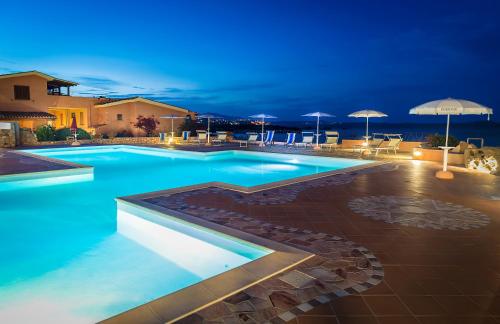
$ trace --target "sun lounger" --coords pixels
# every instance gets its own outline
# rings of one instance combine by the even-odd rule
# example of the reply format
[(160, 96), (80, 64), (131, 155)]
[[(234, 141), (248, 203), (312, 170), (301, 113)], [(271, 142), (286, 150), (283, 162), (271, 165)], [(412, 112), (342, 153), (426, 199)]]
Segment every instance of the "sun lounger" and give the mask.
[(212, 141), (213, 144), (217, 144), (221, 145), (224, 141), (225, 143), (227, 139), (227, 132), (223, 131), (218, 131), (217, 133), (217, 137), (214, 139)]
[(264, 141), (264, 145), (272, 145), (274, 144), (274, 140), (273, 142), (275, 131), (273, 130), (269, 130), (266, 132), (266, 136)]
[(326, 141), (325, 143), (320, 144), (321, 149), (322, 148), (325, 147), (325, 148), (329, 148), (330, 152), (334, 147), (336, 149), (338, 145), (339, 133), (336, 131), (325, 131)]
[(311, 146), (314, 138), (314, 133), (312, 132), (302, 132), (302, 142), (297, 142), (294, 144), (298, 147), (300, 146), (307, 147), (308, 145)]
[(165, 142), (166, 134), (167, 133), (161, 132), (159, 134), (159, 141), (160, 143), (164, 143)]
[(239, 141), (240, 147), (248, 147), (249, 144), (256, 144), (257, 142), (258, 134), (256, 133), (248, 133), (248, 138), (245, 140), (241, 140)]
[(182, 143), (188, 143), (190, 139), (190, 133), (192, 132), (188, 131), (182, 131), (181, 140)]
[(374, 148), (376, 152), (375, 155), (378, 155), (379, 152), (385, 150), (387, 153), (388, 155), (389, 151), (393, 151), (396, 156), (397, 152), (398, 148), (399, 150), (399, 146), (402, 141), (402, 139), (400, 138), (390, 138), (388, 144), (385, 146), (381, 146)]
[(207, 131), (203, 130), (197, 130), (197, 137), (195, 141), (199, 144), (206, 143), (207, 139)]
[(296, 133), (287, 133), (287, 138), (285, 144), (285, 146), (293, 146), (295, 143)]

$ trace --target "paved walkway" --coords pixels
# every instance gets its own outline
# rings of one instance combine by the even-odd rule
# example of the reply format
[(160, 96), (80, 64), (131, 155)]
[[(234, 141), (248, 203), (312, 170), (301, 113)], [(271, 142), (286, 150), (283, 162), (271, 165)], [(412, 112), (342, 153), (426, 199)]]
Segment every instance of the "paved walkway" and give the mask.
[[(238, 213), (268, 223), (338, 236), (357, 243), (372, 251), (381, 262), (385, 273), (382, 283), (362, 292), (320, 304), (305, 312), (297, 312), (297, 316), (289, 323), (500, 323), (500, 202), (500, 177), (457, 171), (455, 181), (438, 181), (433, 175), (440, 165), (423, 162), (394, 162), (395, 167), (377, 172), (359, 172), (347, 180), (335, 181), (319, 186), (304, 186), (292, 201), (279, 201), (262, 198), (273, 194), (263, 195), (260, 199), (246, 198), (241, 195), (229, 195), (223, 192), (210, 192), (187, 199), (188, 204)], [(399, 217), (381, 217), (377, 208), (389, 207)], [(359, 203), (359, 198), (369, 198), (371, 208), (364, 208)], [(397, 221), (402, 213), (409, 219), (419, 219), (403, 224)], [(430, 226), (421, 226), (429, 221)]]

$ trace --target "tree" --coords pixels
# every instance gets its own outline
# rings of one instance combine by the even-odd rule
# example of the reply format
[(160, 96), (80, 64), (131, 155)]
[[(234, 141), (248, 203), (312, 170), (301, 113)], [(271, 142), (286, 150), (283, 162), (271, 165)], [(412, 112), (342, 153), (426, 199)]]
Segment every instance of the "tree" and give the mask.
[(196, 120), (191, 119), (191, 115), (187, 115), (183, 122), (178, 128), (178, 129), (180, 132), (185, 131), (190, 131), (190, 133), (194, 133), (197, 129), (198, 130), (206, 128), (200, 123)]
[(138, 128), (144, 131), (145, 132), (147, 137), (148, 137), (152, 136), (157, 127), (158, 124), (159, 126), (159, 121), (154, 118), (154, 116), (150, 117), (145, 117), (141, 115), (137, 116), (137, 121), (134, 125), (134, 127)]

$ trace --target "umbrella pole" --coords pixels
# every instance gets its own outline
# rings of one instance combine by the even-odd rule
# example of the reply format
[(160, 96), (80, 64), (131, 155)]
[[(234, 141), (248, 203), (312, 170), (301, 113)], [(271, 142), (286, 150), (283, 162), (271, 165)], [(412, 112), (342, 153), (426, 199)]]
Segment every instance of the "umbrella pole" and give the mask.
[(264, 146), (264, 118), (262, 118), (261, 133), (261, 146)]
[(443, 158), (443, 171), (445, 172), (447, 171), (448, 155), (448, 146), (449, 130), (450, 118), (450, 114), (448, 114), (447, 117), (446, 136), (445, 142), (445, 146)]
[(320, 148), (319, 147), (319, 120), (320, 118), (318, 114), (317, 119), (317, 125), (316, 140), (316, 149)]
[(368, 142), (369, 126), (369, 118), (367, 115), (366, 120), (366, 135), (365, 139), (367, 143)]
[(208, 124), (207, 129), (207, 145), (210, 145), (210, 118), (208, 118), (207, 121)]

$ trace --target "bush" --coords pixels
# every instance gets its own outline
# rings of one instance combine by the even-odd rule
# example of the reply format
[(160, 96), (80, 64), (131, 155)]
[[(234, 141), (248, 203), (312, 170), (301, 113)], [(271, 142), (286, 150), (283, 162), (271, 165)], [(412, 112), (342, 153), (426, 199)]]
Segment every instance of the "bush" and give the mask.
[(126, 130), (122, 130), (122, 131), (117, 132), (115, 136), (116, 137), (132, 137), (134, 136), (132, 132)]
[(55, 129), (53, 126), (47, 125), (40, 125), (35, 131), (36, 137), (38, 141), (54, 141), (55, 139)]
[[(437, 134), (429, 135), (426, 138), (427, 142), (431, 143), (430, 144), (432, 148), (433, 147), (445, 146), (446, 139), (445, 135)], [(448, 146), (453, 147), (457, 146), (460, 142), (458, 139), (452, 136), (448, 136)]]
[[(73, 136), (73, 132), (68, 128), (63, 128), (55, 131), (55, 139), (60, 141), (65, 140), (69, 137), (71, 136), (72, 137)], [(90, 139), (91, 139), (91, 135), (87, 132), (85, 130), (78, 128), (77, 131), (77, 139), (81, 140)]]

